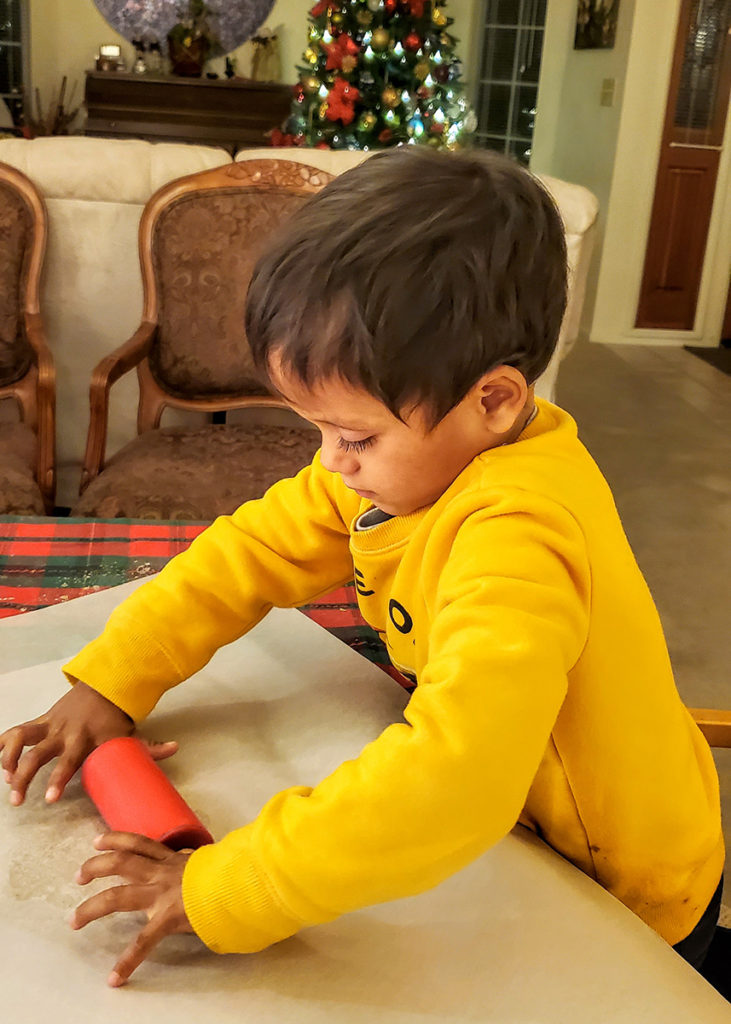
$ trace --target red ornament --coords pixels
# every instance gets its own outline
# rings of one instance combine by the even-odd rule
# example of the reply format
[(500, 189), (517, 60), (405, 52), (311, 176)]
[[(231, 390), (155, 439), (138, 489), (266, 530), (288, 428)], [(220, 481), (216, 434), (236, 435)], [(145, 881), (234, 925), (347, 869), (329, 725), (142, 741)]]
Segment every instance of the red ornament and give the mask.
[(407, 35), (403, 40), (403, 45), (408, 51), (415, 52), (422, 46), (422, 39), (417, 33), (413, 32)]
[(409, 0), (408, 7), (412, 16), (417, 19), (423, 18), (424, 12), (424, 0)]
[(385, 0), (384, 6), (387, 14), (392, 15), (396, 11), (397, 5), (397, 0)]
[(293, 134), (287, 133), (283, 133), (279, 128), (273, 128), (269, 134), (271, 147), (280, 147), (295, 145), (295, 138)]
[(342, 69), (343, 63), (343, 59), (347, 56), (353, 57), (360, 53), (360, 47), (356, 44), (352, 38), (345, 33), (342, 33), (330, 44), (323, 47), (327, 53), (326, 70)]
[(317, 18), (326, 13), (332, 2), (332, 0), (321, 0), (310, 10), (310, 14), (313, 18)]
[(330, 147), (327, 143), (323, 142), (319, 142), (314, 148), (322, 150), (328, 150), (331, 148)]
[(382, 143), (386, 143), (391, 140), (393, 133), (390, 128), (385, 128), (378, 134), (378, 141)]
[(360, 96), (359, 90), (342, 78), (337, 78), (327, 98), (327, 104), (326, 117), (331, 121), (340, 120), (343, 125), (349, 125), (353, 120), (355, 115), (354, 106)]
[(430, 133), (437, 135), (441, 135), (444, 130), (444, 124), (437, 122), (433, 122), (430, 128)]

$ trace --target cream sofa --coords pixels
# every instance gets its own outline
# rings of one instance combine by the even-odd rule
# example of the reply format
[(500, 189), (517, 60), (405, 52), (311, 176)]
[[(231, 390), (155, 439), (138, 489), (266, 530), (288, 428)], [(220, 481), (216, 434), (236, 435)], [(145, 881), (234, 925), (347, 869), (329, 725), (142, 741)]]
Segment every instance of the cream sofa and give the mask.
[[(231, 158), (223, 149), (191, 145), (78, 137), (57, 137), (32, 140), (0, 139), (0, 160), (20, 169), (32, 179), (46, 199), (49, 216), (49, 238), (41, 301), (48, 337), (57, 365), (58, 481), (57, 504), (71, 506), (77, 494), (88, 426), (88, 390), (93, 368), (102, 357), (132, 334), (141, 319), (142, 291), (137, 252), (137, 227), (144, 204), (159, 187), (178, 177), (228, 163)], [(555, 196), (566, 225), (572, 279), (570, 300), (556, 356), (537, 386), (538, 393), (551, 398), (559, 363), (577, 337), (596, 206), (595, 196), (582, 187), (546, 178), (546, 184)], [(112, 390), (107, 456), (111, 455), (134, 435), (136, 418), (136, 378), (129, 373)], [(338, 173), (367, 158), (361, 152), (288, 149), (265, 149), (240, 152), (238, 160), (264, 157), (299, 160)]]

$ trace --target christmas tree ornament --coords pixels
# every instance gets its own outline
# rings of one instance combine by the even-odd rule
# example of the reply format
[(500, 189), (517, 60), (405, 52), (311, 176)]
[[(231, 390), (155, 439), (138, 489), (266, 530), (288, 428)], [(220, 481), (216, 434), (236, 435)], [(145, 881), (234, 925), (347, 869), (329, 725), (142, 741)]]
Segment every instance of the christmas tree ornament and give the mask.
[(318, 78), (314, 75), (309, 75), (302, 80), (301, 84), (304, 91), (307, 95), (312, 95), (319, 89), (320, 83)]
[(343, 24), (344, 18), (343, 14), (340, 12), (334, 12), (331, 17), (331, 23), (334, 25), (339, 27)]
[(374, 13), (378, 11), (382, 5), (382, 0), (367, 0), (367, 6), (370, 11)]
[(425, 61), (419, 61), (414, 68), (414, 73), (419, 80), (423, 81), (429, 73), (430, 69), (429, 63)]
[(366, 10), (359, 10), (356, 16), (356, 20), (360, 26), (365, 27), (369, 26), (373, 20), (373, 15), (370, 11)]
[(380, 27), (373, 31), (372, 35), (371, 44), (372, 48), (377, 52), (385, 51), (389, 47), (391, 40), (391, 36), (387, 29)]
[(312, 47), (308, 47), (305, 51), (304, 56), (305, 60), (310, 64), (313, 65), (317, 64), (318, 60), (318, 55)]
[(421, 37), (415, 32), (410, 32), (403, 40), (403, 44), (406, 50), (413, 52), (415, 52), (420, 48), (422, 41)]
[(388, 108), (394, 108), (399, 105), (400, 101), (399, 92), (391, 85), (385, 87), (381, 94), (381, 99), (384, 105)]
[(393, 15), (396, 10), (397, 6), (397, 0), (385, 0), (384, 5), (385, 10), (389, 15)]
[(363, 131), (372, 132), (377, 123), (377, 116), (371, 111), (366, 111), (361, 116), (358, 122), (358, 130)]
[(450, 70), (450, 65), (441, 64), (433, 70), (433, 75), (436, 81), (442, 84), (448, 82)]
[(432, 21), (434, 25), (441, 28), (447, 25), (448, 21), (447, 17), (439, 7), (435, 6), (432, 11)]

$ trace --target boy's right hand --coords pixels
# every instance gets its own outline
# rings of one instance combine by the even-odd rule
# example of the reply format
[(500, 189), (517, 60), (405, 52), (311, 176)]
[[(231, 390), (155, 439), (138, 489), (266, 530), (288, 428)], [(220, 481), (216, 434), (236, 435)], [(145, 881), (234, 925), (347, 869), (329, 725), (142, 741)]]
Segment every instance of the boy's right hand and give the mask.
[[(48, 781), (45, 798), (48, 803), (56, 802), (61, 796), (67, 784), (89, 753), (106, 740), (133, 734), (135, 723), (118, 707), (83, 682), (77, 681), (71, 690), (67, 693), (46, 713), (33, 720), (11, 728), (0, 735), (1, 764), (5, 774), (5, 780), (11, 787), (10, 802), (17, 806), (23, 803), (28, 786), (40, 768), (54, 758), (58, 759)], [(177, 743), (152, 745), (150, 752), (155, 759), (165, 758), (176, 751)], [(30, 748), (23, 754), (24, 747)]]

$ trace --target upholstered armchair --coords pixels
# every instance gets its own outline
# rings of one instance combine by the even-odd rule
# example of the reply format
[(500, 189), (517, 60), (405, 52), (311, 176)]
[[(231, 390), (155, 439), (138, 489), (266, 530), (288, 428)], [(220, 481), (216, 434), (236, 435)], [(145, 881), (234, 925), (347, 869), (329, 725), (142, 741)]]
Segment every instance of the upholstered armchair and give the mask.
[[(0, 162), (0, 406), (3, 416), (0, 426), (0, 514), (41, 515), (52, 511), (55, 487), (55, 371), (52, 357), (45, 339), (39, 304), (39, 288), (47, 234), (47, 217), (43, 199), (26, 175)], [(5, 414), (17, 412), (20, 420)], [(16, 408), (8, 409), (12, 401)]]
[[(243, 326), (245, 295), (254, 264), (268, 236), (287, 217), (332, 178), (328, 173), (292, 162), (269, 159), (225, 166), (178, 179), (159, 190), (147, 203), (140, 222), (139, 242), (144, 298), (142, 322), (134, 335), (95, 367), (90, 390), (91, 415), (79, 498), (71, 513), (80, 516), (210, 520), (261, 494), (276, 480), (295, 473), (310, 461), (319, 443), (319, 433), (293, 417), (280, 399), (266, 392), (256, 377)], [(134, 367), (137, 371), (139, 390), (137, 437), (106, 461), (105, 450), (111, 385)], [(211, 414), (258, 407), (280, 409), (278, 423), (259, 411), (254, 422), (160, 427), (162, 414), (168, 408)]]

